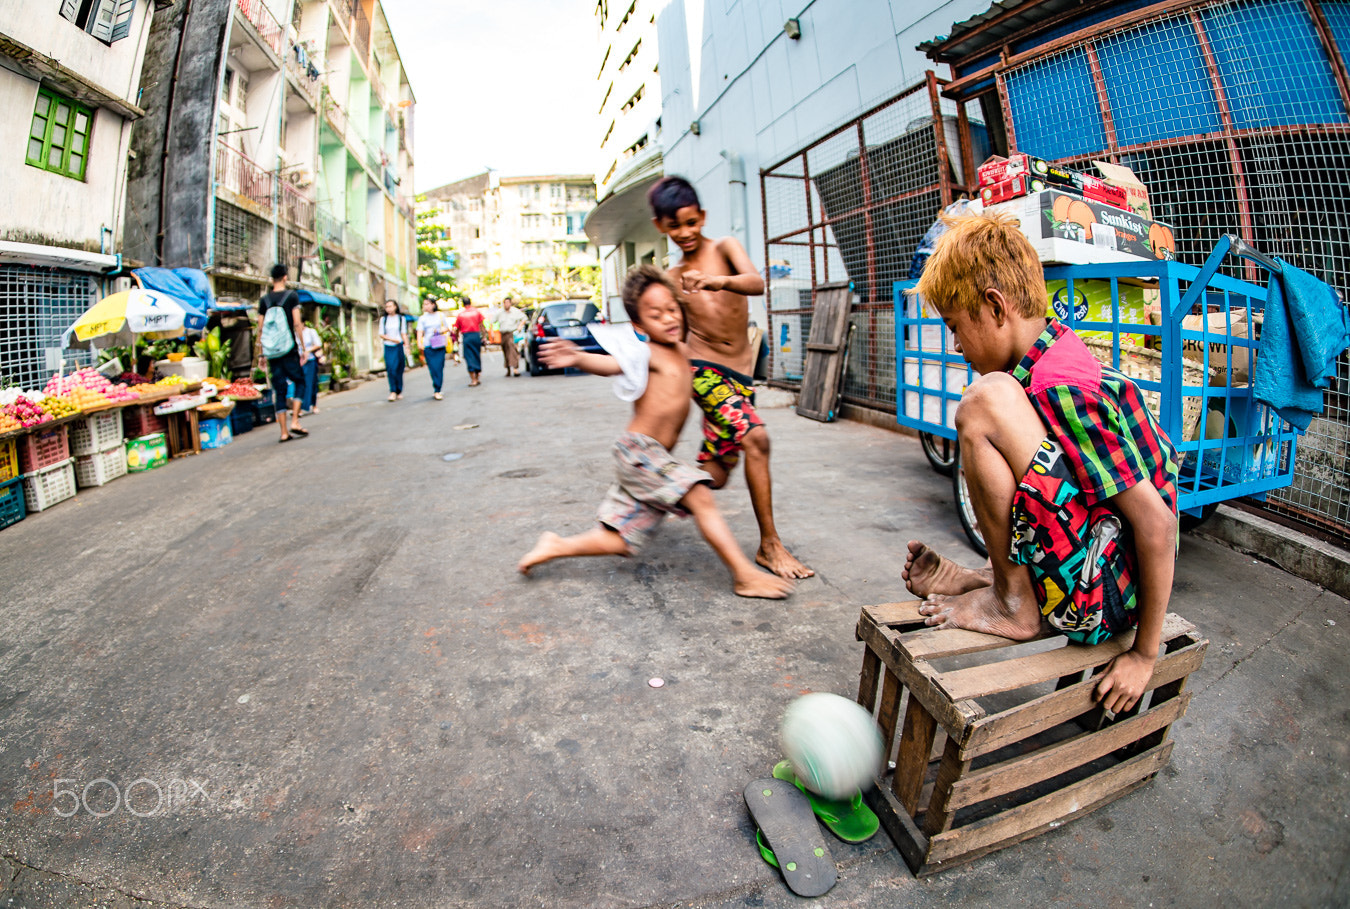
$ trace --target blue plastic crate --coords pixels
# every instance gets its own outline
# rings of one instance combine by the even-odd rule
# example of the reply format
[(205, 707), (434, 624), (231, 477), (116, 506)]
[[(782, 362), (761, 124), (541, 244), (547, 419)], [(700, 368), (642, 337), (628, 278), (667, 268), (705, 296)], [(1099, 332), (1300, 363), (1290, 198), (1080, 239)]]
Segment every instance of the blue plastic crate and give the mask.
[(255, 412), (252, 406), (247, 406), (247, 402), (239, 402), (231, 413), (229, 419), (232, 435), (237, 435), (251, 431), (255, 424)]
[(4, 528), (23, 520), (26, 515), (25, 501), (21, 479), (16, 479), (0, 485), (0, 529)]

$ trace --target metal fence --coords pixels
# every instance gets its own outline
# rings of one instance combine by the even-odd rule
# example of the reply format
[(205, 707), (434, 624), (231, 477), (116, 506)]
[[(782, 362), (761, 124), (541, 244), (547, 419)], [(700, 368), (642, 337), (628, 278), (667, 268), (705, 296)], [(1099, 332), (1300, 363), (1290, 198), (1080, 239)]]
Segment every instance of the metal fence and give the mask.
[(213, 266), (256, 275), (267, 275), (274, 261), (273, 234), (274, 226), (271, 222), (223, 200), (217, 200), (215, 206), (215, 228), (213, 238)]
[[(1095, 159), (1128, 165), (1149, 189), (1152, 218), (1172, 226), (1180, 260), (1199, 265), (1222, 233), (1238, 233), (1259, 249), (1318, 275), (1345, 293), (1350, 287), (1350, 89), (1342, 49), (1350, 47), (1350, 4), (1293, 0), (1197, 4), (1078, 41), (1062, 41), (1047, 54), (1004, 71), (997, 78), (1011, 148), (1089, 169)], [(1267, 507), (1350, 542), (1350, 367), (1342, 356), (1338, 389), (1326, 395), (1327, 411), (1299, 441), (1294, 485), (1270, 494)]]
[(218, 188), (227, 190), (239, 199), (256, 206), (260, 211), (270, 215), (274, 207), (274, 193), (276, 182), (276, 175), (250, 159), (240, 151), (231, 147), (222, 140), (218, 140), (215, 176)]
[(50, 375), (59, 369), (64, 359), (68, 371), (71, 366), (92, 363), (92, 351), (63, 349), (62, 336), (71, 324), (97, 302), (98, 281), (90, 274), (24, 265), (0, 265), (0, 385), (17, 385), (28, 390), (41, 389)]
[(976, 152), (984, 134), (982, 124), (968, 122), (965, 109), (939, 95), (941, 83), (930, 73), (926, 80), (842, 126), (787, 159), (761, 171), (769, 320), (771, 381), (793, 387), (801, 382), (805, 341), (809, 336), (815, 289), (823, 284), (847, 281), (853, 285), (852, 331), (844, 392), (845, 401), (894, 412), (896, 404), (894, 315), (891, 290), (893, 282), (907, 277), (913, 252), (941, 209), (965, 188)]

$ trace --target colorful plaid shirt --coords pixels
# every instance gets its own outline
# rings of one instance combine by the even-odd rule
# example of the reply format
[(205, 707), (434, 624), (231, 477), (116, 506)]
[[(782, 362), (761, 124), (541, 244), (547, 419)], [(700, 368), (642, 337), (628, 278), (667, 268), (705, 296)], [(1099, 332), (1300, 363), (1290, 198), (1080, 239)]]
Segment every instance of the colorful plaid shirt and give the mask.
[(1056, 320), (1052, 320), (1011, 374), (1026, 388), (1029, 398), (1061, 448), (1088, 505), (1095, 505), (1145, 480), (1151, 482), (1176, 515), (1178, 453), (1146, 405), (1138, 387), (1118, 370), (1100, 364), (1074, 332)]

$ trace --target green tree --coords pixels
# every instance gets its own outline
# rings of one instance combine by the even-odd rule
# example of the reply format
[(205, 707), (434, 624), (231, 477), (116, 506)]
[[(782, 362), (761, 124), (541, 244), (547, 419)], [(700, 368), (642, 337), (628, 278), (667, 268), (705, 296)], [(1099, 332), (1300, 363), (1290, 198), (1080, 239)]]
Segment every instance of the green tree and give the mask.
[[(430, 297), (441, 299), (458, 298), (462, 294), (455, 286), (454, 276), (450, 272), (457, 254), (446, 238), (447, 231), (437, 223), (439, 211), (431, 207), (416, 214), (416, 229), (418, 256), (418, 269), (419, 299)], [(418, 202), (425, 202), (425, 196), (418, 196)]]

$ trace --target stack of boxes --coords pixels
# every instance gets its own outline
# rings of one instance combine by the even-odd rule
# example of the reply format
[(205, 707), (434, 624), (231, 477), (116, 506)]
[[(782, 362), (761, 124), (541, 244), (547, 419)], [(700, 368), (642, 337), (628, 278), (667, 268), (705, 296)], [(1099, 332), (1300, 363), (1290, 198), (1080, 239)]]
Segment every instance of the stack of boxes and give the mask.
[(1151, 220), (1147, 190), (1128, 168), (1106, 162), (1094, 162), (1102, 176), (1084, 173), (1019, 152), (1008, 158), (992, 158), (978, 169), (981, 201), (986, 211), (1000, 211), (1016, 216), (1043, 263), (1076, 264), (1174, 258), (1175, 243), (1171, 227)]

